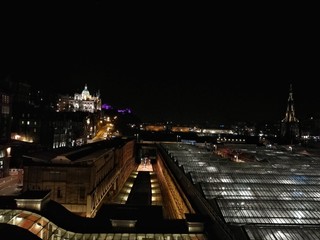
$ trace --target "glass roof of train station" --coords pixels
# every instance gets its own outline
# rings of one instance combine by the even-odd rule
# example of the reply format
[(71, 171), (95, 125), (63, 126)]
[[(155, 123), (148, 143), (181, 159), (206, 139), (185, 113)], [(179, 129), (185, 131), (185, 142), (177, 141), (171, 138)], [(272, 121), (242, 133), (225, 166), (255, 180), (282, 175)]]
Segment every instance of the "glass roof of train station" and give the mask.
[(255, 161), (245, 162), (237, 162), (210, 152), (206, 149), (195, 145), (180, 143), (163, 143), (163, 145), (176, 163), (183, 169), (185, 173), (190, 175), (193, 183), (199, 185), (206, 199), (217, 204), (225, 221), (229, 224), (243, 226), (250, 239), (302, 239), (319, 239), (320, 233), (320, 228), (315, 226), (320, 224), (320, 155), (301, 153), (291, 151), (275, 149), (269, 149), (252, 145), (229, 145), (237, 152), (244, 152), (255, 155)]
[(80, 233), (66, 230), (60, 227), (46, 218), (36, 213), (24, 210), (0, 209), (0, 223), (4, 223), (14, 225), (26, 229), (40, 238), (45, 240), (50, 239), (54, 239), (87, 240), (129, 240), (144, 239), (156, 239), (160, 240), (169, 239), (194, 240), (207, 240), (207, 236), (202, 233), (132, 233), (128, 232), (102, 233)]

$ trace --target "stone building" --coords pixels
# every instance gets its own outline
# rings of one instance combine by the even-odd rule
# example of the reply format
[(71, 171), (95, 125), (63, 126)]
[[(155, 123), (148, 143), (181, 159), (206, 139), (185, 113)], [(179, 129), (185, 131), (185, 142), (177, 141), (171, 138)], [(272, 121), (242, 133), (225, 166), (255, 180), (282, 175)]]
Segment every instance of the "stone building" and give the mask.
[(90, 93), (88, 89), (86, 84), (84, 88), (81, 93), (75, 93), (73, 98), (69, 96), (61, 96), (58, 101), (56, 108), (57, 113), (58, 112), (79, 112), (77, 111), (84, 112), (89, 112), (93, 113), (101, 110), (101, 102), (100, 95), (98, 92), (95, 96), (90, 94)]
[(136, 168), (136, 164), (134, 160), (135, 153), (133, 140), (127, 139), (116, 138), (111, 140), (92, 143), (70, 150), (57, 149), (32, 155), (24, 156), (25, 161), (24, 172), (24, 191), (29, 190), (51, 190), (51, 199), (61, 204), (72, 212), (84, 216), (90, 217), (94, 216), (105, 198), (112, 198), (121, 188), (132, 171)]

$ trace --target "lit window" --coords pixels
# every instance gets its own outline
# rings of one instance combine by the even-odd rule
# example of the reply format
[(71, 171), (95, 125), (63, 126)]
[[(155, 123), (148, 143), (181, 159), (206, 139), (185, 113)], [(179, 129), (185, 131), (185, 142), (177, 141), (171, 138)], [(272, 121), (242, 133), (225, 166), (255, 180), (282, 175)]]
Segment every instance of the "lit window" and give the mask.
[(2, 114), (9, 114), (10, 110), (9, 112), (9, 106), (2, 106)]

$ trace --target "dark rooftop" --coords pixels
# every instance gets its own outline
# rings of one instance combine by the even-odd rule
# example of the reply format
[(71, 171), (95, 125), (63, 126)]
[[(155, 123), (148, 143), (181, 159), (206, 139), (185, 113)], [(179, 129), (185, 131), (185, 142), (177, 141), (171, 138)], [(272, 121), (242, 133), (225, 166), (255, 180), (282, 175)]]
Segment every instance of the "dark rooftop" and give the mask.
[(64, 156), (70, 160), (73, 161), (94, 153), (101, 149), (105, 149), (118, 148), (123, 145), (131, 139), (124, 139), (119, 137), (108, 140), (104, 140), (92, 143), (87, 144), (82, 146), (78, 146), (73, 148), (63, 148), (53, 149), (49, 151), (47, 150), (39, 152), (29, 154), (24, 156), (25, 162), (24, 160), (25, 165), (29, 165), (35, 163), (33, 162), (51, 163), (51, 160), (58, 156)]
[(33, 191), (27, 191), (29, 190), (22, 192), (21, 194), (16, 197), (16, 199), (42, 199), (46, 197), (50, 192), (50, 190), (37, 191), (31, 190)]
[(10, 224), (0, 223), (0, 232), (1, 240), (41, 240), (41, 238), (40, 238), (31, 232), (26, 229), (13, 225)]

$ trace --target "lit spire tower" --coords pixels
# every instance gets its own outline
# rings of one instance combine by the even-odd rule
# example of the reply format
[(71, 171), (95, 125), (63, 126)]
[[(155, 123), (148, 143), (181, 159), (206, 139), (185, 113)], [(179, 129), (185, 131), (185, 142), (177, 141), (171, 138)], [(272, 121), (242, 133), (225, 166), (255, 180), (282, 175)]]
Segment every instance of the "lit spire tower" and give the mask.
[(296, 118), (295, 113), (294, 105), (293, 96), (292, 84), (290, 84), (288, 102), (285, 117), (281, 122), (281, 136), (286, 143), (290, 143), (291, 144), (297, 141), (297, 140), (300, 136), (299, 120)]

